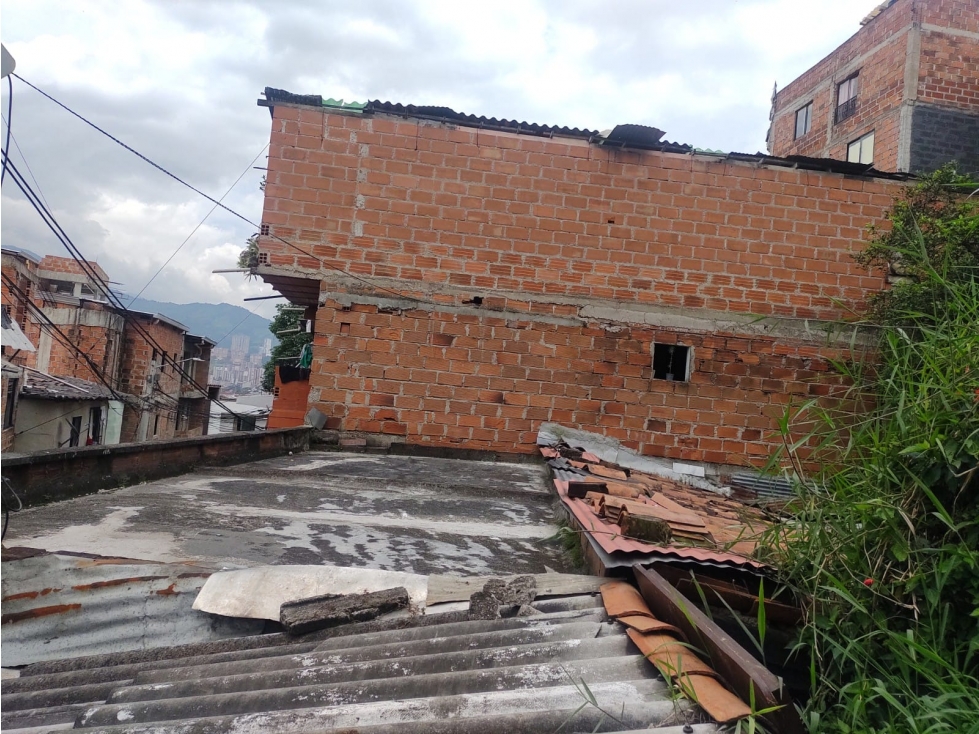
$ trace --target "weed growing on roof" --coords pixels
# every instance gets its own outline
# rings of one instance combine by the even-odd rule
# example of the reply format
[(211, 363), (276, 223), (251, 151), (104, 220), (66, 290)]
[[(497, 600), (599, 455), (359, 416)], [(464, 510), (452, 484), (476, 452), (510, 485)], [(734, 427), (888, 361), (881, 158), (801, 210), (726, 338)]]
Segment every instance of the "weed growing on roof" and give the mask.
[[(872, 361), (839, 361), (834, 365), (852, 384), (844, 400), (830, 406), (811, 400), (782, 421), (786, 450), (773, 458), (773, 467), (789, 457), (796, 468), (816, 464), (823, 467), (798, 482), (794, 518), (770, 528), (763, 539), (766, 554), (778, 567), (782, 579), (807, 600), (807, 619), (794, 651), (809, 664), (812, 694), (804, 716), (812, 732), (979, 732), (979, 246), (979, 197), (952, 196), (964, 183), (951, 169), (943, 169), (910, 191), (890, 212), (891, 230), (872, 229), (871, 249), (858, 258), (866, 265), (896, 264), (903, 279), (871, 303), (872, 324), (876, 327), (876, 355)], [(795, 433), (806, 420), (805, 436)]]

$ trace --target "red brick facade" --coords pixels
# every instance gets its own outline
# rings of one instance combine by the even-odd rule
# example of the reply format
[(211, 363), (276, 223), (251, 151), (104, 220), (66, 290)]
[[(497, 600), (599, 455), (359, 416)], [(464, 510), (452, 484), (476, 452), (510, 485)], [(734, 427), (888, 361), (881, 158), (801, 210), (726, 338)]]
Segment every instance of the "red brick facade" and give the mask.
[[(868, 222), (879, 220), (902, 184), (692, 155), (604, 148), (577, 138), (546, 138), (377, 115), (361, 115), (275, 104), (264, 217), (271, 236), (261, 237), (260, 273), (273, 283), (296, 277), (319, 281), (322, 302), (315, 319), (310, 403), (329, 416), (328, 428), (402, 435), (408, 442), (530, 452), (539, 423), (550, 420), (604, 432), (647, 454), (731, 464), (762, 462), (771, 450), (774, 419), (790, 400), (830, 390), (810, 383), (826, 373), (826, 340), (805, 332), (812, 320), (838, 319), (884, 284), (881, 275), (864, 273), (849, 258)], [(690, 381), (674, 382), (653, 378), (652, 343), (684, 345), (692, 350)], [(276, 235), (315, 255), (310, 257), (280, 242)]]
[[(798, 155), (846, 160), (848, 144), (869, 133), (874, 132), (873, 167), (883, 171), (927, 171), (944, 161), (958, 160), (967, 171), (976, 166), (979, 151), (972, 135), (979, 109), (979, 6), (972, 0), (895, 0), (836, 50), (778, 92), (769, 138), (769, 151), (778, 156)], [(834, 117), (837, 106), (837, 85), (856, 74), (859, 82), (854, 114), (838, 122)], [(937, 158), (927, 150), (929, 129), (940, 110), (952, 115), (956, 123), (944, 126), (944, 134), (957, 139), (946, 143)], [(812, 102), (812, 129), (797, 137), (796, 112)]]
[[(122, 441), (126, 442), (175, 437), (177, 406), (179, 399), (181, 378), (174, 365), (174, 361), (183, 359), (184, 343), (184, 330), (148, 315), (140, 314), (132, 317), (126, 328), (126, 336), (120, 372), (120, 389), (124, 392), (144, 399), (139, 410), (128, 405), (123, 415)], [(138, 324), (160, 348), (153, 346), (133, 324)]]

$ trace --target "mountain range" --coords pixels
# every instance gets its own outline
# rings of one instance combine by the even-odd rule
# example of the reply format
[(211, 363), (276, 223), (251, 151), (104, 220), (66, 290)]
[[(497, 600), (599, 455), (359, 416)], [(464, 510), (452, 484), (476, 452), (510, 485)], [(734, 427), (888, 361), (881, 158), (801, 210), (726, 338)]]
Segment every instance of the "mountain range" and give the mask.
[[(252, 313), (243, 307), (225, 303), (196, 303), (180, 304), (137, 298), (130, 307), (134, 310), (161, 314), (184, 324), (192, 334), (205, 336), (217, 342), (223, 347), (230, 347), (230, 335), (241, 334), (249, 336), (251, 349), (261, 345), (266, 338), (273, 338), (273, 345), (278, 342), (269, 330), (270, 320)], [(123, 302), (128, 304), (128, 299), (123, 298)]]

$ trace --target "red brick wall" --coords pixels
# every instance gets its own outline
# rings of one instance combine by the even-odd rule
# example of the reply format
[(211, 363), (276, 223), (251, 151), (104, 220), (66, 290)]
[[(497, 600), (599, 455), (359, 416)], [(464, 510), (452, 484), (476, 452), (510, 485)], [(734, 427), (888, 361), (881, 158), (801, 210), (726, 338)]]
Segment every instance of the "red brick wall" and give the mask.
[[(66, 273), (77, 275), (87, 275), (80, 264), (72, 258), (68, 257), (62, 257), (49, 255), (45, 255), (38, 266), (40, 270)], [(92, 262), (90, 266), (104, 281), (108, 282), (109, 278), (108, 274), (96, 263)]]
[[(349, 116), (277, 105), (274, 114), (264, 221), (278, 235), (324, 259), (325, 265), (265, 235), (260, 248), (279, 272), (321, 279), (324, 303), (316, 313), (310, 403), (330, 417), (328, 428), (402, 435), (407, 442), (531, 452), (539, 423), (550, 420), (606, 433), (647, 454), (729, 464), (762, 463), (775, 445), (775, 419), (788, 404), (831, 389), (822, 343), (766, 335), (761, 328), (711, 327), (712, 320), (763, 314), (782, 326), (800, 327), (806, 319), (838, 319), (883, 285), (882, 276), (859, 270), (849, 253), (862, 242), (865, 224), (878, 220), (904, 186), (897, 183), (665, 153), (609, 150), (574, 139), (548, 139), (386, 118)], [(695, 368), (687, 384), (652, 379), (652, 342), (692, 346)], [(638, 323), (665, 324), (676, 314), (696, 316), (700, 327), (634, 326), (625, 316), (603, 327), (595, 308), (640, 312)], [(425, 301), (424, 309), (395, 303), (397, 293)], [(340, 276), (334, 268), (369, 279), (367, 283)], [(479, 309), (465, 304), (481, 296)]]
[[(175, 429), (180, 385), (180, 378), (171, 361), (182, 359), (184, 344), (182, 331), (163, 322), (155, 322), (152, 318), (132, 316), (125, 329), (125, 339), (120, 372), (120, 391), (157, 403), (157, 408), (152, 408), (144, 402), (143, 409), (150, 412), (147, 439), (152, 438), (154, 415), (159, 414), (157, 438), (173, 438)], [(122, 442), (137, 441), (140, 416), (140, 410), (127, 406), (124, 412), (122, 426)], [(154, 369), (153, 356), (154, 348), (132, 324), (137, 321), (167, 355), (167, 366), (161, 371)], [(158, 389), (150, 390), (147, 386), (147, 378), (152, 373), (160, 373)], [(160, 364), (163, 355), (158, 353), (156, 365)]]
[[(918, 95), (919, 101), (971, 112), (979, 112), (979, 40), (975, 37), (979, 32), (979, 5), (973, 0), (933, 0), (923, 10)], [(949, 27), (966, 32), (960, 33), (938, 30)]]
[[(532, 451), (540, 422), (553, 421), (604, 433), (647, 455), (738, 465), (763, 463), (772, 450), (775, 422), (789, 403), (827, 394), (838, 380), (828, 373), (827, 350), (799, 341), (722, 333), (707, 335), (667, 329), (554, 324), (456, 313), (417, 311), (386, 313), (374, 306), (353, 305), (348, 311), (332, 301), (319, 310), (314, 346), (311, 403), (330, 417), (326, 427), (402, 436), (413, 443), (513, 451)], [(652, 343), (692, 346), (694, 366), (688, 383), (652, 379)]]
[[(801, 318), (834, 318), (842, 314), (838, 301), (856, 305), (883, 284), (882, 278), (860, 270), (849, 258), (850, 247), (861, 240), (865, 223), (879, 218), (899, 188), (899, 184), (657, 152), (621, 152), (567, 139), (545, 140), (533, 137), (339, 115), (276, 106), (263, 220), (276, 234), (310, 250), (330, 265), (353, 274), (395, 281), (400, 292), (438, 296), (459, 304), (458, 292), (503, 297), (509, 309), (550, 309), (564, 300), (570, 310), (589, 299)], [(273, 265), (297, 267), (317, 276), (332, 276), (332, 269), (266, 236), (260, 242)]]

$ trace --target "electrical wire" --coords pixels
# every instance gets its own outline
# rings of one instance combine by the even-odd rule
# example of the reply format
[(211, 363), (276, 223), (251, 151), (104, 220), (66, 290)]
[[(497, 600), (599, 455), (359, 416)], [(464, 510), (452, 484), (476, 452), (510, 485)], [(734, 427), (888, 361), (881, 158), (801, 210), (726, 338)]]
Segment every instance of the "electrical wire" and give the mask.
[[(9, 150), (10, 143), (12, 132), (11, 133), (12, 110), (12, 100), (13, 96), (12, 79), (13, 73), (8, 76), (8, 108), (6, 121), (7, 129), (6, 143), (3, 149)], [(6, 159), (4, 160), (0, 174), (0, 185), (5, 178), (7, 167)]]
[[(10, 138), (14, 146), (21, 157), (28, 171), (40, 197), (45, 204), (48, 205), (45, 197), (24, 153), (17, 140), (16, 136), (13, 136), (11, 131)], [(7, 126), (9, 131), (9, 123), (7, 119), (0, 114), (0, 117)]]
[(218, 202), (214, 204), (204, 217), (194, 228), (182, 242), (159, 268), (136, 295), (132, 297), (128, 305), (132, 308), (132, 305), (166, 267), (201, 227), (241, 180), (251, 169), (254, 164), (268, 148), (268, 143), (262, 149), (248, 165), (238, 178), (234, 181)]
[[(4, 161), (8, 162), (15, 182), (41, 217), (45, 223), (92, 281), (100, 285), (106, 297), (130, 326), (152, 346), (162, 353), (166, 351), (132, 315), (131, 311), (121, 301), (112, 290), (107, 281), (93, 268), (91, 263), (83, 256), (48, 209), (39, 200), (36, 194), (20, 173), (5, 151), (1, 151)], [(192, 385), (206, 395), (207, 390), (177, 365), (176, 370)], [(232, 415), (238, 415), (218, 400), (214, 401)]]
[[(15, 73), (14, 74), (18, 79), (66, 111), (170, 178), (213, 203), (239, 219), (260, 230), (260, 225), (245, 216), (223, 204), (133, 148), (85, 117)], [(428, 301), (376, 284), (368, 278), (354, 274), (275, 234), (266, 235), (305, 255), (318, 261), (323, 265), (348, 277), (357, 280), (374, 289), (387, 292), (399, 298), (422, 304), (434, 305), (434, 302)]]

